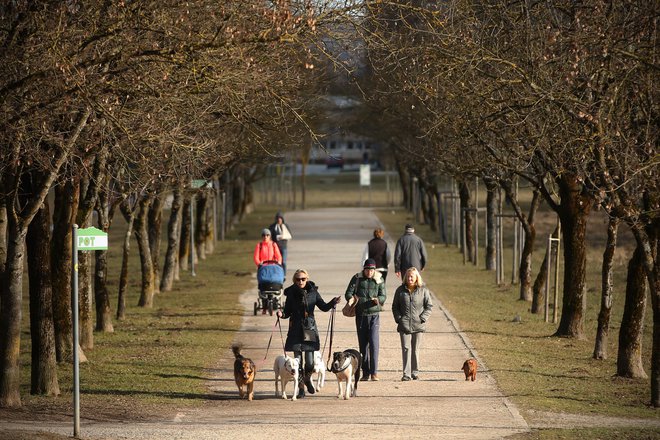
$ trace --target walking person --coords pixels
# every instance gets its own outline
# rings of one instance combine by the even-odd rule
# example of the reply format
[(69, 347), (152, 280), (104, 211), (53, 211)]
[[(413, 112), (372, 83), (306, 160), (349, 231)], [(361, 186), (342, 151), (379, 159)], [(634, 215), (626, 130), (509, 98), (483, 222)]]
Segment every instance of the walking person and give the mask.
[(415, 267), (419, 272), (423, 271), (428, 260), (424, 243), (422, 239), (415, 234), (414, 226), (410, 224), (406, 224), (404, 234), (397, 240), (394, 257), (394, 263), (396, 276), (400, 278), (402, 273), (406, 272), (408, 268)]
[(282, 266), (286, 275), (286, 262), (288, 253), (287, 248), (288, 242), (292, 237), (290, 229), (285, 222), (282, 214), (279, 211), (275, 216), (275, 222), (269, 226), (269, 228), (273, 240), (277, 245), (280, 251), (282, 259)]
[(426, 323), (430, 315), (433, 305), (430, 292), (424, 284), (420, 274), (415, 267), (411, 267), (404, 274), (403, 284), (395, 292), (392, 304), (392, 312), (399, 332), (402, 352), (403, 372), (402, 381), (418, 380), (419, 376), (419, 354), (424, 333), (426, 329)]
[(362, 356), (362, 380), (378, 380), (379, 328), (379, 316), (386, 299), (385, 283), (380, 272), (376, 272), (376, 263), (374, 259), (369, 258), (364, 263), (362, 272), (355, 274), (351, 279), (345, 293), (345, 300), (350, 300), (353, 296), (357, 297), (356, 315), (355, 320), (360, 352)]
[(258, 267), (267, 261), (275, 261), (281, 265), (282, 263), (282, 257), (278, 247), (271, 239), (271, 233), (269, 229), (263, 229), (261, 235), (261, 241), (256, 244), (253, 257), (255, 265)]
[(388, 267), (391, 261), (391, 253), (386, 241), (383, 239), (384, 233), (383, 229), (378, 228), (373, 231), (373, 238), (367, 244), (364, 251), (362, 261), (363, 265), (368, 258), (375, 260), (376, 266), (376, 271), (382, 275), (383, 282), (385, 282), (388, 274)]
[(292, 351), (300, 363), (300, 378), (297, 399), (305, 396), (304, 386), (310, 394), (315, 394), (315, 389), (311, 381), (311, 377), (314, 369), (314, 351), (320, 350), (320, 340), (314, 316), (314, 311), (316, 307), (325, 312), (329, 311), (340, 301), (340, 297), (335, 297), (326, 303), (322, 298), (315, 283), (309, 279), (308, 273), (302, 269), (297, 269), (293, 277), (293, 284), (283, 291), (286, 298), (283, 310), (278, 310), (277, 316), (284, 319), (290, 318), (285, 347), (285, 351)]

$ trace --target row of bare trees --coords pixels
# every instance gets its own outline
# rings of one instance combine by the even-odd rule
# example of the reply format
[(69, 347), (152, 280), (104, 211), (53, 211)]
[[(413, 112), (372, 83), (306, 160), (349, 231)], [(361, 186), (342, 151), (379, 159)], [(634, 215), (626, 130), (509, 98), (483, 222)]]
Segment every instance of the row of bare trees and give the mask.
[[(323, 8), (313, 8), (311, 1), (276, 0), (271, 2), (245, 0), (180, 2), (167, 0), (131, 2), (45, 1), (4, 1), (0, 7), (0, 287), (0, 407), (21, 406), (19, 374), (25, 263), (28, 267), (30, 323), (32, 343), (32, 393), (59, 395), (55, 363), (70, 361), (72, 349), (71, 322), (71, 232), (73, 223), (85, 228), (94, 224), (107, 233), (118, 213), (128, 222), (118, 294), (117, 319), (124, 317), (127, 286), (127, 260), (131, 235), (137, 239), (141, 265), (140, 306), (152, 307), (155, 292), (168, 290), (186, 264), (190, 240), (190, 205), (194, 193), (198, 213), (207, 213), (214, 194), (208, 190), (191, 190), (192, 180), (205, 179), (228, 194), (234, 219), (243, 215), (251, 199), (250, 183), (259, 176), (261, 165), (277, 159), (300, 142), (308, 117), (306, 104), (318, 84), (310, 49)], [(80, 284), (81, 348), (93, 348), (93, 331), (113, 331), (105, 252), (80, 254), (79, 269)], [(213, 227), (204, 214), (195, 228), (198, 257), (203, 258)], [(160, 228), (165, 197), (172, 198), (164, 263), (159, 261)]]
[[(367, 48), (369, 72), (361, 86), (369, 103), (385, 122), (374, 135), (391, 145), (405, 190), (410, 174), (419, 178), (421, 189), (434, 198), (437, 194), (436, 175), (450, 175), (459, 183), (462, 209), (472, 207), (467, 183), (479, 177), (492, 194), (503, 190), (525, 230), (525, 243), (520, 270), (520, 299), (531, 301), (534, 295), (531, 259), (535, 241), (535, 216), (540, 203), (545, 203), (557, 214), (561, 224), (564, 270), (562, 310), (556, 336), (576, 338), (585, 337), (587, 220), (593, 209), (603, 209), (609, 217), (609, 241), (604, 252), (601, 314), (594, 358), (605, 358), (611, 301), (612, 257), (619, 225), (626, 225), (635, 237), (636, 247), (628, 266), (625, 309), (620, 332), (617, 374), (628, 377), (646, 377), (641, 360), (641, 342), (647, 290), (653, 304), (653, 333), (651, 403), (660, 407), (660, 288), (658, 246), (660, 235), (660, 177), (658, 147), (659, 120), (658, 3), (653, 1), (630, 2), (520, 1), (479, 2), (459, 0), (441, 2), (403, 1), (367, 2), (353, 23)], [(516, 193), (516, 179), (522, 179), (534, 188), (532, 204), (522, 205)], [(435, 214), (427, 210), (427, 219), (433, 219)]]

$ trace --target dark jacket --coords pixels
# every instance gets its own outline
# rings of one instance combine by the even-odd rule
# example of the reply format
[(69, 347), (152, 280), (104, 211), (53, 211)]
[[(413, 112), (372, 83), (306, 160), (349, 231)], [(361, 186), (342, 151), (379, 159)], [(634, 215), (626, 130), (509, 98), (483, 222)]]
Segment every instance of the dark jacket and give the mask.
[(394, 258), (395, 272), (404, 272), (411, 267), (416, 267), (419, 271), (423, 270), (427, 262), (427, 253), (422, 239), (413, 233), (406, 233), (400, 237), (396, 245)]
[(409, 292), (405, 285), (401, 285), (396, 291), (392, 303), (392, 310), (395, 322), (398, 324), (397, 329), (398, 333), (404, 333), (408, 334), (422, 332), (426, 331), (426, 323), (430, 315), (433, 305), (431, 296), (427, 286), (416, 287), (413, 292)]
[[(370, 279), (365, 277), (362, 272), (354, 274), (348, 285), (345, 294), (345, 298), (347, 301), (355, 295), (358, 297), (358, 303), (356, 309), (356, 316), (373, 315), (379, 313), (382, 309), (382, 307), (386, 300), (385, 284), (383, 281), (382, 276), (379, 272), (375, 272), (374, 277)], [(378, 304), (372, 303), (374, 298), (378, 298)]]
[[(316, 285), (311, 281), (307, 281), (306, 288), (302, 289), (295, 285), (290, 286), (283, 291), (286, 298), (283, 310), (282, 317), (284, 319), (290, 318), (289, 325), (285, 347), (285, 351), (313, 351), (320, 350), (320, 341), (317, 328), (314, 317), (314, 311), (316, 307), (325, 312), (331, 310), (335, 304), (332, 300), (326, 303), (318, 292)], [(305, 319), (305, 309), (307, 312), (307, 322), (312, 326), (316, 336), (316, 341), (303, 341), (303, 322)], [(304, 299), (306, 295), (306, 307)]]

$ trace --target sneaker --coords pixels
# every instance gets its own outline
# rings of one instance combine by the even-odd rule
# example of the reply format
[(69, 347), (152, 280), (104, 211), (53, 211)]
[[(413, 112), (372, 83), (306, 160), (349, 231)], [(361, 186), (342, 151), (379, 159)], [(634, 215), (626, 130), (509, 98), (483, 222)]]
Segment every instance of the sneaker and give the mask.
[(368, 374), (364, 374), (361, 378), (361, 381), (367, 381), (369, 380), (369, 376)]
[(379, 381), (379, 379), (377, 375), (378, 374), (372, 374), (371, 377), (371, 381)]
[(401, 379), (401, 381), (409, 381), (412, 379), (408, 376), (406, 376), (404, 375)]
[(413, 374), (412, 376), (412, 380), (417, 380), (419, 379), (418, 375)]

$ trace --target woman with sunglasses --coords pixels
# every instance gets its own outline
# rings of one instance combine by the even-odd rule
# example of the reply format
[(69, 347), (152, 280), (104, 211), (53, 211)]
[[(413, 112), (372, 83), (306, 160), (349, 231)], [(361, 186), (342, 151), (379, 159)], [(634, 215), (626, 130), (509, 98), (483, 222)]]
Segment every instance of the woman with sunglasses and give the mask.
[(310, 394), (314, 394), (315, 390), (311, 381), (314, 365), (314, 351), (320, 350), (320, 340), (314, 316), (315, 307), (326, 313), (338, 304), (341, 298), (336, 297), (326, 303), (320, 295), (314, 282), (310, 280), (307, 271), (298, 268), (293, 275), (293, 284), (283, 291), (286, 298), (283, 310), (277, 312), (278, 317), (285, 319), (290, 318), (289, 325), (285, 347), (285, 351), (292, 351), (295, 357), (299, 359), (301, 365), (299, 387), (297, 399), (305, 396), (304, 386)]

